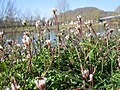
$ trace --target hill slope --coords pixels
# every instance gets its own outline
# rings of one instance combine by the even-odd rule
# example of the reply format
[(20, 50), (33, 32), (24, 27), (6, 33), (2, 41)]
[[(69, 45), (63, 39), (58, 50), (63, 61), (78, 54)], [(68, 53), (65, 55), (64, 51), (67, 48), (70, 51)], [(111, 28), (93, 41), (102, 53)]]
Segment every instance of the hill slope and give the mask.
[(80, 15), (86, 20), (90, 19), (97, 20), (98, 20), (98, 18), (107, 16), (119, 14), (116, 12), (112, 12), (104, 11), (94, 7), (86, 7), (84, 8), (78, 8), (74, 10), (70, 10), (64, 13), (59, 14), (58, 17), (60, 21), (65, 21), (63, 20), (67, 21), (76, 20), (76, 16), (79, 15)]

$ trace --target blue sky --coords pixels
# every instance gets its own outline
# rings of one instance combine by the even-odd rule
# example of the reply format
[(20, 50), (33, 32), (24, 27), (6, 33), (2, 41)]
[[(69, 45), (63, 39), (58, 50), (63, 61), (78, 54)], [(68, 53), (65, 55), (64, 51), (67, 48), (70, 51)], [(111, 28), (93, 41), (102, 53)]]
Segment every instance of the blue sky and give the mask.
[[(46, 18), (51, 16), (51, 12), (52, 8), (56, 7), (58, 0), (16, 0), (16, 5), (18, 9), (21, 9), (21, 12), (27, 12), (28, 10), (32, 12), (32, 14), (38, 13), (36, 14), (39, 14), (39, 12), (42, 17), (46, 17)], [(102, 10), (109, 11), (113, 11), (117, 8), (116, 7), (120, 5), (120, 0), (68, 0), (69, 5), (69, 9), (72, 9), (73, 10), (77, 8), (86, 7), (96, 7)]]

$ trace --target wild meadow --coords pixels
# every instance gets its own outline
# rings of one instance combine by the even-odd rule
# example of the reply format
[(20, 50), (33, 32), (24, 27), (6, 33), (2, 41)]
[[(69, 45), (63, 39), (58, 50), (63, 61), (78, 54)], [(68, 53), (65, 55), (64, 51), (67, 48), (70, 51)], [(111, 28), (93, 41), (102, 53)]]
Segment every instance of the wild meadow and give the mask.
[[(108, 28), (110, 27), (108, 22), (104, 21), (101, 25), (103, 26), (104, 31), (101, 35), (101, 33), (96, 33), (96, 31), (93, 26), (94, 24), (93, 20), (83, 21), (82, 16), (78, 15), (76, 18), (77, 20), (77, 24), (76, 26), (71, 28), (72, 27), (62, 28), (64, 29), (59, 28), (59, 22), (56, 13), (57, 9), (53, 9), (53, 13), (55, 22), (55, 28), (57, 32), (57, 36), (56, 40), (52, 41), (50, 40), (50, 36), (49, 21), (45, 21), (45, 28), (38, 27), (38, 23), (41, 21), (36, 21), (36, 28), (35, 30), (37, 34), (36, 36), (30, 31), (29, 22), (23, 21), (22, 23), (24, 28), (26, 28), (26, 31), (24, 32), (22, 40), (23, 44), (21, 45), (11, 40), (4, 39), (4, 32), (0, 31), (0, 90), (115, 90), (120, 88), (120, 69), (119, 71), (120, 65), (120, 41), (119, 30), (115, 30), (119, 33), (118, 34), (114, 34), (114, 29)], [(48, 31), (47, 35), (47, 39), (44, 34), (45, 30), (46, 30)]]

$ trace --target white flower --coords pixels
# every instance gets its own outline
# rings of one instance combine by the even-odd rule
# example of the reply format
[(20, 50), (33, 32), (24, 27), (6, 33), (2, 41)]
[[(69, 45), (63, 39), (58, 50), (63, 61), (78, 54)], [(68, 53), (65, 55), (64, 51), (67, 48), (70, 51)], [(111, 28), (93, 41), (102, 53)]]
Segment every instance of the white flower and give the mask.
[(23, 33), (25, 34), (23, 35), (25, 35), (29, 36), (31, 34), (27, 31)]
[(37, 37), (40, 37), (40, 34), (38, 32)]
[(90, 74), (89, 77), (90, 79), (87, 81), (89, 82), (93, 80), (93, 74)]
[(12, 90), (15, 90), (20, 88), (21, 87), (16, 85), (18, 84), (15, 84), (15, 87), (13, 83), (12, 82), (11, 86)]
[(53, 14), (56, 14), (57, 10), (58, 9), (54, 8), (52, 10)]
[(45, 45), (51, 45), (52, 43), (52, 41), (50, 40), (46, 40), (45, 43)]
[(25, 25), (26, 23), (26, 21), (24, 19), (21, 23), (23, 24), (21, 25)]
[(11, 85), (12, 90), (18, 90), (20, 88), (19, 84), (18, 86), (14, 78), (12, 78)]
[(84, 24), (87, 25), (92, 26), (93, 22), (93, 20), (87, 20), (89, 21), (85, 21)]
[(0, 44), (0, 50), (3, 51), (3, 48)]
[(109, 23), (107, 21), (103, 21), (103, 24)]
[(1, 31), (0, 34), (0, 38), (4, 37), (3, 36), (3, 31)]
[(34, 81), (36, 85), (36, 87), (40, 89), (44, 89), (46, 84), (46, 78), (41, 78), (41, 79), (37, 81), (37, 80)]
[(3, 35), (3, 31), (0, 31), (0, 35)]
[(120, 58), (118, 58), (118, 65), (120, 68)]
[(22, 41), (25, 47), (27, 48), (30, 44), (31, 43), (31, 39), (26, 35), (24, 35)]
[(82, 17), (83, 16), (79, 15), (77, 17), (78, 19)]
[(20, 44), (16, 44), (16, 45), (19, 49), (21, 46)]
[(65, 29), (61, 29), (60, 31), (61, 33), (65, 31)]
[(100, 34), (100, 33), (96, 33), (98, 37)]
[(117, 30), (120, 32), (120, 29)]
[(5, 90), (9, 90), (11, 89), (7, 87)]
[(58, 33), (58, 36), (62, 36), (62, 33)]
[(85, 69), (82, 74), (84, 78), (85, 78), (89, 76), (89, 70), (87, 69)]
[(34, 23), (37, 24), (41, 23), (40, 22), (40, 20), (38, 20)]
[(86, 37), (90, 37), (91, 36), (91, 32), (90, 34), (86, 33)]
[(70, 36), (69, 33), (65, 38), (67, 41), (70, 37)]
[(115, 30), (112, 28), (108, 31), (111, 33)]

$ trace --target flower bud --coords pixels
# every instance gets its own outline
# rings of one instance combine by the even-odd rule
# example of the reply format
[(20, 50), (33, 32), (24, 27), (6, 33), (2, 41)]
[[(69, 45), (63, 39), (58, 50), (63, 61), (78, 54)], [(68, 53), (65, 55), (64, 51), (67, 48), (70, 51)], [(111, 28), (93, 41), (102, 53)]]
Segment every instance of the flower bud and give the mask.
[(57, 9), (55, 8), (54, 7), (52, 11), (54, 15), (55, 14), (56, 14)]
[(0, 34), (0, 38), (3, 38), (3, 31), (1, 31)]

